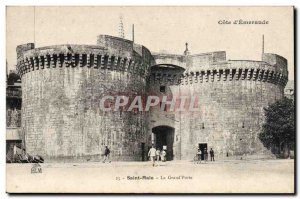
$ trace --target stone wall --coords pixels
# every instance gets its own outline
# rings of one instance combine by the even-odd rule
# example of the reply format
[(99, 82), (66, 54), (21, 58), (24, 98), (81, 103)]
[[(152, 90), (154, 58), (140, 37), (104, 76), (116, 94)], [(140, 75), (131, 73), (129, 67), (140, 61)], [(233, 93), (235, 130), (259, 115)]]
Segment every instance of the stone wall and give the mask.
[[(225, 53), (220, 52), (217, 61), (213, 61), (212, 57), (212, 53), (205, 57), (209, 58), (206, 63), (202, 64), (193, 60), (195, 56), (189, 56), (185, 59), (189, 61), (186, 71), (181, 73), (180, 79), (180, 83), (175, 83), (178, 81), (168, 81), (168, 75), (172, 74), (171, 70), (165, 71), (155, 69), (152, 72), (151, 80), (152, 90), (157, 90), (162, 84), (167, 86), (168, 95), (177, 96), (186, 96), (190, 100), (193, 95), (197, 99), (195, 105), (197, 110), (192, 112), (188, 110), (188, 103), (185, 111), (162, 113), (155, 112), (151, 114), (151, 118), (155, 118), (159, 114), (159, 121), (156, 126), (161, 126), (166, 125), (175, 128), (174, 145), (173, 151), (175, 159), (184, 159), (191, 160), (195, 154), (200, 143), (206, 143), (208, 148), (213, 148), (217, 158), (233, 157), (237, 158), (246, 155), (254, 155), (262, 157), (272, 157), (270, 151), (266, 150), (263, 146), (258, 137), (264, 120), (264, 113), (263, 108), (283, 97), (283, 91), (287, 81), (287, 66), (282, 58), (280, 61), (267, 63), (266, 60), (262, 61), (225, 61)], [(269, 59), (280, 56), (273, 56), (269, 55)], [(168, 121), (170, 117), (174, 122)], [(167, 118), (162, 117), (166, 114)]]
[[(174, 91), (174, 89), (179, 88), (178, 86), (180, 82), (181, 76), (185, 69), (177, 66), (168, 66), (158, 65), (151, 68), (150, 84), (149, 95), (159, 96), (161, 102), (163, 97), (166, 96), (168, 101), (175, 99), (180, 97), (178, 92)], [(166, 105), (164, 110), (161, 109), (161, 104), (160, 102), (157, 106), (152, 108), (150, 112), (149, 122), (149, 126), (152, 134), (152, 142), (156, 145), (160, 136), (159, 134), (166, 134), (171, 133), (169, 131), (173, 133), (179, 133), (178, 121), (175, 120), (175, 115), (173, 111), (170, 111), (170, 105)], [(179, 154), (180, 156), (180, 143), (178, 137), (174, 137), (174, 134), (170, 134), (166, 136), (169, 139), (173, 138), (173, 145), (172, 143), (173, 148), (168, 147), (166, 152), (168, 157), (172, 157), (176, 159), (180, 159)], [(155, 127), (169, 127), (169, 130), (163, 130), (165, 128), (160, 128), (160, 131), (154, 132)], [(162, 93), (160, 89), (163, 85), (165, 89)], [(172, 152), (174, 154), (168, 154)]]
[(217, 62), (227, 61), (226, 60), (226, 52), (222, 51), (218, 52), (214, 52), (198, 54), (189, 56), (187, 59), (187, 70), (196, 70), (200, 68), (207, 67)]
[[(40, 154), (48, 161), (81, 161), (100, 160), (107, 144), (111, 150), (112, 160), (142, 160), (142, 153), (145, 159), (149, 145), (156, 142), (152, 129), (157, 127), (173, 133), (168, 138), (168, 144), (172, 138), (174, 142), (168, 146), (173, 146), (172, 153), (169, 157), (191, 160), (195, 154), (199, 143), (206, 143), (208, 148), (214, 148), (217, 159), (229, 156), (238, 157), (245, 155), (270, 155), (269, 151), (264, 148), (258, 138), (264, 118), (263, 108), (283, 97), (283, 91), (287, 81), (288, 72), (286, 59), (278, 55), (272, 54), (263, 54), (261, 61), (226, 60), (226, 53), (222, 51), (185, 56), (181, 55), (155, 54), (154, 57), (148, 49), (131, 41), (101, 34), (97, 39), (97, 45), (73, 45), (69, 44), (34, 48), (34, 44), (25, 44), (17, 47), (17, 53), (18, 61), (17, 68), (22, 80), (22, 128), (25, 132), (26, 151), (33, 155)], [(130, 97), (151, 95), (175, 97), (186, 96), (188, 101), (196, 96), (196, 111), (189, 111), (187, 105), (184, 111), (171, 112), (167, 109), (162, 111), (157, 107), (148, 112), (140, 112), (136, 110), (128, 112), (122, 110), (106, 112), (99, 108), (100, 99), (107, 95), (125, 95)], [(165, 86), (165, 92), (160, 91), (161, 86)]]
[(106, 145), (110, 148), (112, 160), (142, 160), (141, 144), (148, 142), (147, 115), (142, 112), (104, 111), (99, 108), (100, 99), (104, 96), (109, 95), (115, 96), (121, 94), (129, 96), (146, 93), (146, 80), (149, 69), (149, 61), (131, 51), (118, 52), (118, 46), (61, 45), (36, 49), (24, 52), (22, 58), (18, 59), (18, 70), (22, 78), (22, 97), (23, 101), (22, 110), (22, 126), (26, 133), (26, 149), (28, 153), (33, 155), (37, 154), (41, 155), (48, 161), (60, 161), (99, 160), (104, 151)]

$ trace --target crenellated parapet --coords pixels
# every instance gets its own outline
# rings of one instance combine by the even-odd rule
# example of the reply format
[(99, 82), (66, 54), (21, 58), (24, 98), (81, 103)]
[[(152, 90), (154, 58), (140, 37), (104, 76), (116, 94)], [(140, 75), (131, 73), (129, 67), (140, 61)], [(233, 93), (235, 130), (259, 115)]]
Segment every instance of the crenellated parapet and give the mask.
[(121, 72), (125, 72), (134, 74), (139, 75), (142, 77), (146, 77), (149, 72), (149, 67), (141, 58), (135, 57), (123, 57), (118, 55), (105, 53), (105, 52), (102, 53), (89, 51), (85, 53), (85, 52), (55, 52), (51, 53), (42, 51), (39, 54), (36, 49), (32, 52), (24, 53), (24, 56), (18, 59), (17, 67), (18, 73), (22, 76), (25, 74), (35, 70), (46, 70), (52, 68), (59, 68), (63, 67), (72, 68), (81, 67), (92, 68), (102, 70), (109, 70)]
[[(226, 60), (226, 52), (222, 51), (217, 52), (212, 52), (185, 56), (181, 55), (163, 54), (155, 54), (154, 57), (157, 65), (164, 65), (177, 66), (182, 68), (186, 71), (179, 75), (168, 77), (168, 70), (160, 71), (152, 71), (151, 69), (152, 82), (157, 82), (171, 85), (172, 84), (183, 84), (181, 85), (189, 84), (210, 82), (219, 81), (237, 81), (241, 80), (256, 81), (268, 82), (285, 86), (288, 80), (287, 60), (283, 57), (275, 54), (268, 53), (264, 53), (262, 61), (242, 60)], [(166, 79), (171, 79), (167, 81)]]
[(277, 71), (268, 67), (253, 67), (249, 68), (247, 67), (241, 68), (221, 67), (219, 68), (202, 70), (185, 72), (181, 75), (180, 82), (181, 85), (193, 84), (209, 82), (228, 81), (256, 81), (267, 82), (280, 85), (285, 86), (288, 80), (288, 75), (282, 72)]
[(49, 46), (37, 48), (32, 43), (20, 45), (17, 48), (17, 70), (21, 77), (27, 73), (36, 70), (46, 70), (52, 68), (59, 68), (63, 67), (70, 68), (85, 68), (123, 72), (134, 74), (144, 78), (149, 75), (150, 67), (154, 61), (152, 55), (148, 49), (142, 45), (134, 44), (132, 41), (121, 38), (105, 35), (99, 35), (97, 41), (97, 45), (77, 45), (69, 44)]
[(208, 82), (237, 81), (256, 81), (267, 82), (280, 85), (285, 86), (288, 80), (288, 75), (281, 71), (276, 70), (270, 66), (258, 67), (260, 66), (249, 65), (253, 67), (244, 67), (234, 68), (232, 64), (230, 64), (229, 67), (217, 67), (210, 69), (202, 69), (195, 71), (187, 71), (180, 73), (173, 73), (167, 70), (163, 71), (152, 71), (150, 79), (151, 83), (155, 83), (169, 85), (176, 85), (180, 84), (182, 85), (204, 83)]

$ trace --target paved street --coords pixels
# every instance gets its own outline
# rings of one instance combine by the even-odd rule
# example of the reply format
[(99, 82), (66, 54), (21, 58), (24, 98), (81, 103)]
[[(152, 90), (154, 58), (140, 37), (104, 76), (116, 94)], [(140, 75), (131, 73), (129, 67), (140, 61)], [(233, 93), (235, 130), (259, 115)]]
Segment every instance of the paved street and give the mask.
[(93, 192), (140, 192), (149, 193), (153, 192), (170, 193), (230, 193), (258, 192), (263, 193), (291, 193), (294, 189), (294, 160), (231, 160), (229, 161), (219, 161), (200, 164), (184, 161), (174, 161), (163, 163), (159, 163), (159, 165), (152, 167), (150, 162), (121, 162), (103, 163), (99, 162), (79, 163), (64, 163), (66, 164), (49, 163), (41, 164), (42, 173), (31, 173), (33, 164), (7, 164), (7, 191), (12, 191), (21, 192), (25, 191), (32, 192)]

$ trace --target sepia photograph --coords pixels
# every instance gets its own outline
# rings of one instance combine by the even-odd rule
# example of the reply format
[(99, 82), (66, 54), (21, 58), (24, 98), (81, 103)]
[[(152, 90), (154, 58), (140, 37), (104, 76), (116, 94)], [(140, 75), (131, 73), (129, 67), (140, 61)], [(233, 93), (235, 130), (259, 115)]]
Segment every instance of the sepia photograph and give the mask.
[(66, 193), (149, 194), (295, 194), (295, 89), (294, 34), (294, 6), (52, 6), (23, 6), (6, 6), (6, 193)]

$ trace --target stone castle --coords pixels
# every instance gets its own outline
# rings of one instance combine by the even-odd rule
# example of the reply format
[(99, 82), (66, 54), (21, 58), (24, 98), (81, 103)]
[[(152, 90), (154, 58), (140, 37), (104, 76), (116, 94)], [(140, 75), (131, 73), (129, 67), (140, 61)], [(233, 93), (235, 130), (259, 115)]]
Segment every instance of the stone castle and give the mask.
[[(31, 43), (17, 46), (17, 70), (22, 82), (22, 130), (25, 135), (24, 144), (28, 153), (42, 155), (46, 161), (77, 161), (95, 159), (101, 156), (106, 145), (111, 149), (111, 156), (114, 160), (129, 161), (138, 161), (147, 160), (147, 151), (152, 144), (161, 149), (165, 146), (167, 151), (167, 160), (192, 160), (198, 148), (214, 149), (216, 158), (237, 157), (247, 155), (271, 156), (271, 152), (264, 147), (258, 138), (264, 118), (263, 108), (280, 99), (284, 96), (284, 88), (288, 80), (287, 59), (275, 54), (263, 53), (261, 61), (241, 60), (226, 60), (226, 52), (222, 51), (199, 54), (190, 54), (187, 44), (183, 55), (153, 53), (145, 47), (137, 44), (132, 41), (106, 35), (100, 35), (97, 39), (97, 45), (59, 45), (37, 48)], [(99, 99), (107, 95), (117, 96), (121, 93), (130, 96), (154, 94), (158, 96), (185, 96), (189, 98), (197, 96), (197, 111), (170, 111), (168, 106), (162, 111), (156, 107), (148, 111), (117, 111), (105, 112), (99, 109)]]

